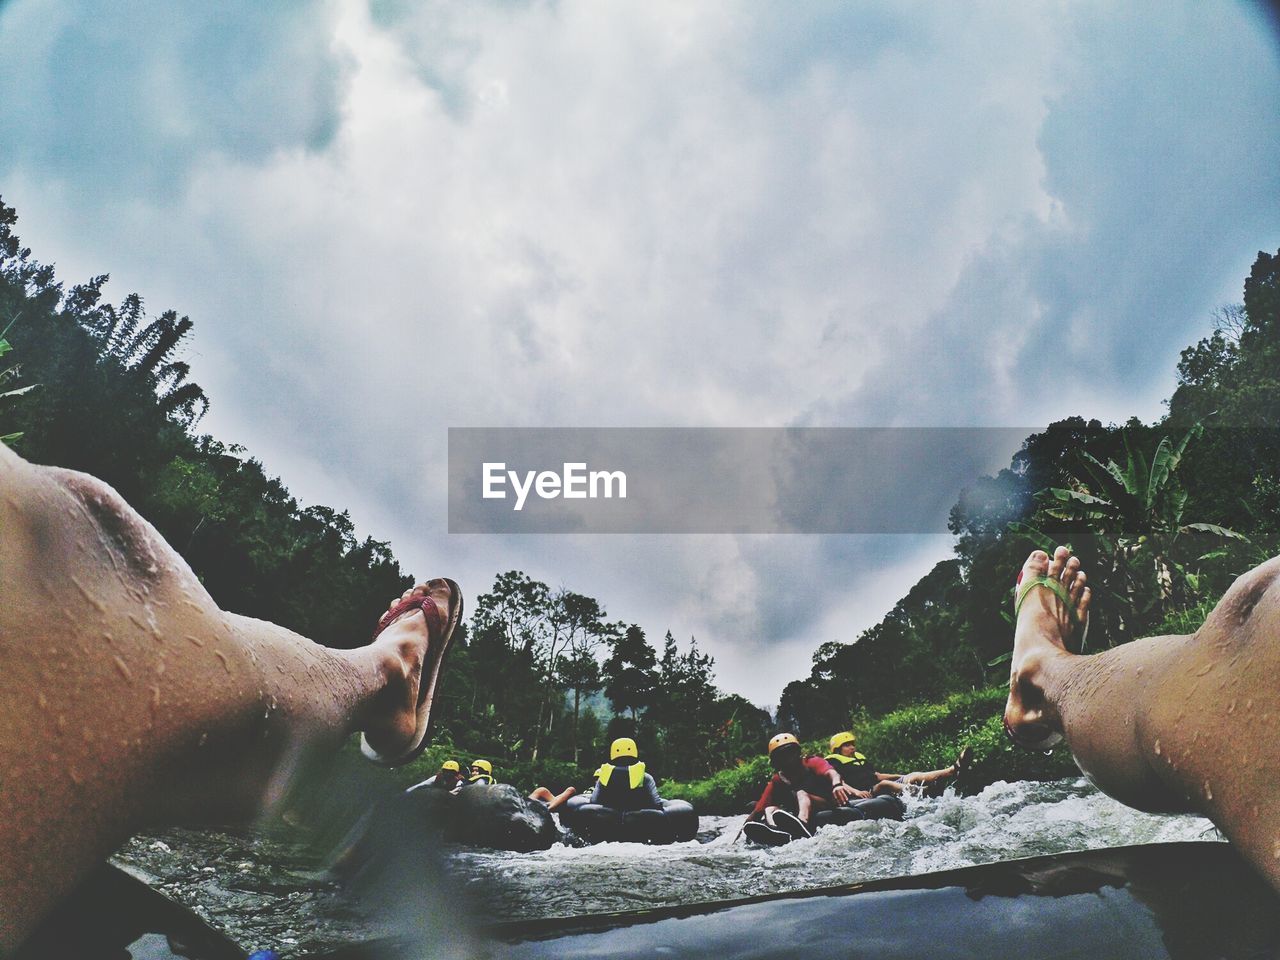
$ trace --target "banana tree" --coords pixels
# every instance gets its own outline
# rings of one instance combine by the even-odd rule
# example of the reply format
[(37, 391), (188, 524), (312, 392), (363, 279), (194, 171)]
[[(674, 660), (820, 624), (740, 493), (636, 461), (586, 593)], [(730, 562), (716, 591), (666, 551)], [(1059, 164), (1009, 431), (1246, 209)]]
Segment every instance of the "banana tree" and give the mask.
[[(16, 364), (0, 370), (0, 388), (12, 382), (20, 375), (20, 366)], [(7, 339), (7, 334), (17, 320), (15, 316), (0, 334), (0, 357), (6, 356), (13, 348)], [(33, 390), (38, 385), (32, 384), (19, 388), (7, 390), (0, 390), (0, 401), (15, 398)], [(11, 444), (22, 436), (21, 432), (8, 433), (0, 436), (0, 443)]]
[(1124, 434), (1125, 462), (1123, 466), (1110, 459), (1105, 464), (1086, 451), (1079, 452), (1083, 471), (1068, 488), (1049, 488), (1038, 495), (1046, 514), (1057, 519), (1085, 522), (1098, 539), (1099, 546), (1111, 557), (1113, 570), (1122, 577), (1128, 606), (1136, 609), (1138, 597), (1154, 584), (1152, 603), (1160, 619), (1176, 605), (1187, 601), (1196, 591), (1196, 578), (1176, 559), (1175, 546), (1183, 535), (1197, 534), (1248, 542), (1242, 534), (1212, 523), (1183, 521), (1187, 494), (1177, 479), (1177, 470), (1190, 443), (1204, 431), (1197, 422), (1177, 444), (1164, 436), (1149, 461), (1132, 443), (1129, 433)]

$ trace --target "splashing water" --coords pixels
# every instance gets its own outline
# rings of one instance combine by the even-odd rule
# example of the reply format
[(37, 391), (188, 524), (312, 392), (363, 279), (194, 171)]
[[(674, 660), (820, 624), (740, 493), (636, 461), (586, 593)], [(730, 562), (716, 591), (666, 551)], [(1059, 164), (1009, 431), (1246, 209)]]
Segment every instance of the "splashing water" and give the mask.
[(716, 900), (837, 885), (873, 879), (918, 874), (1002, 860), (1094, 848), (1167, 841), (1221, 839), (1210, 823), (1199, 816), (1152, 816), (1125, 807), (1081, 779), (1042, 783), (996, 783), (975, 796), (908, 800), (904, 821), (870, 821), (821, 830), (814, 838), (771, 849), (755, 847), (733, 838), (744, 818), (701, 818), (699, 840), (665, 847), (649, 847), (633, 844), (603, 844), (586, 848), (557, 847), (535, 855), (461, 849), (451, 857), (455, 874), (466, 881), (490, 917), (508, 919), (575, 915)]
[[(457, 847), (447, 848), (447, 870), (493, 921), (576, 915), (718, 900), (844, 884), (873, 879), (924, 873), (1008, 859), (1141, 843), (1222, 839), (1207, 820), (1192, 815), (1162, 816), (1139, 813), (1101, 794), (1084, 779), (994, 784), (975, 796), (908, 800), (904, 821), (867, 821), (820, 831), (814, 838), (767, 850), (733, 839), (744, 817), (701, 817), (698, 841), (658, 847), (616, 843), (577, 848), (558, 845), (547, 851), (524, 854)], [(243, 943), (276, 943), (319, 952), (370, 938), (380, 924), (366, 911), (344, 901), (332, 879), (296, 847), (249, 833), (169, 831), (162, 838), (137, 837), (115, 856)]]

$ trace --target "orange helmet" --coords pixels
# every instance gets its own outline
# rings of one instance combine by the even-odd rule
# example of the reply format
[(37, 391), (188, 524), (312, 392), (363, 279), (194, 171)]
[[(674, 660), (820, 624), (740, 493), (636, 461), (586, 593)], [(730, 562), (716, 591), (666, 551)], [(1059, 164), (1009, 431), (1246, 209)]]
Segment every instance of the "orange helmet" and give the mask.
[(777, 734), (769, 740), (767, 750), (768, 754), (772, 755), (774, 751), (780, 747), (791, 744), (799, 748), (799, 742), (795, 735), (787, 732)]

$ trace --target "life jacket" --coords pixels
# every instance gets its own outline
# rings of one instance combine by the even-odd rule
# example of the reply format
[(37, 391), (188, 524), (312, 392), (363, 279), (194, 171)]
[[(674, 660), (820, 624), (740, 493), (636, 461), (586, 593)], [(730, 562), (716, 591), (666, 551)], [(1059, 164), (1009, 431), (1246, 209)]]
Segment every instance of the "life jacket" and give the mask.
[(484, 773), (471, 776), (467, 779), (467, 784), (475, 784), (492, 785), (496, 782), (493, 776)]
[[(633, 790), (640, 788), (644, 781), (645, 769), (644, 763), (639, 760), (628, 766), (621, 768), (627, 771), (629, 780), (628, 789)], [(605, 763), (600, 766), (594, 774), (602, 785), (607, 787), (613, 774), (619, 767), (610, 763)]]
[[(855, 751), (853, 757), (846, 757), (838, 753), (828, 755), (824, 758), (835, 767), (838, 764), (842, 765), (853, 764), (864, 765), (868, 762), (866, 757), (860, 753)], [(838, 765), (835, 769), (842, 769)]]
[(874, 772), (865, 756), (856, 751), (852, 757), (846, 757), (838, 753), (832, 754), (824, 757), (840, 774), (845, 783), (855, 789), (863, 790), (872, 789), (877, 781)]

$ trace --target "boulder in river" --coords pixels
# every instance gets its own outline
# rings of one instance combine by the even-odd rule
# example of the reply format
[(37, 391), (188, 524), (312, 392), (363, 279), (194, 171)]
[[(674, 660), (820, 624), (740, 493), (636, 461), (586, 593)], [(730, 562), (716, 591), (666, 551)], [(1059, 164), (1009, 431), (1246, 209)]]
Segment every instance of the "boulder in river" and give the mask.
[(415, 821), (448, 841), (522, 852), (549, 849), (560, 837), (560, 833), (546, 804), (527, 798), (512, 785), (495, 784), (490, 786), (476, 785), (466, 786), (457, 794), (424, 787), (405, 794), (399, 803)]

